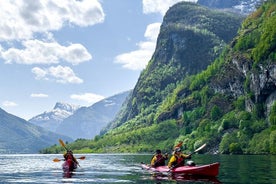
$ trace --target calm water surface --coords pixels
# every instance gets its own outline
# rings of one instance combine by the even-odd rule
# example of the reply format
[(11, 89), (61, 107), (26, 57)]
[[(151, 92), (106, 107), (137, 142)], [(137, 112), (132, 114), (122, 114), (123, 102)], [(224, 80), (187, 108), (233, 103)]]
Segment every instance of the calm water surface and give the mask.
[(180, 183), (231, 183), (236, 184), (249, 183), (276, 184), (276, 156), (249, 156), (227, 155), (194, 155), (193, 160), (198, 164), (207, 164), (213, 162), (221, 162), (219, 177), (215, 178), (190, 178), (182, 177), (174, 178), (170, 176), (157, 176), (147, 171), (140, 168), (140, 162), (149, 162), (151, 155), (147, 155), (141, 154), (137, 155), (129, 154), (95, 154), (77, 155), (75, 157), (86, 156), (86, 160), (79, 160), (81, 167), (71, 174), (63, 173), (61, 168), (62, 162), (55, 162), (51, 161), (55, 158), (61, 159), (63, 155), (49, 155), (33, 154), (31, 155), (22, 154), (18, 155), (0, 155), (0, 183), (39, 183), (43, 184), (58, 183), (97, 183), (102, 184), (115, 183), (119, 184), (124, 183), (155, 184)]

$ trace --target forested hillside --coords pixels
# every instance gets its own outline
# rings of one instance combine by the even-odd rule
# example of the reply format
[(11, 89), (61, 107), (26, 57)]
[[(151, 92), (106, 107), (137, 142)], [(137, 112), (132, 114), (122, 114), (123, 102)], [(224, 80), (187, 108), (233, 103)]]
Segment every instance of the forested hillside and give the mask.
[(69, 146), (76, 150), (91, 152), (151, 152), (157, 148), (168, 151), (179, 141), (184, 141), (183, 147), (190, 151), (207, 142), (205, 152), (214, 153), (253, 154), (276, 154), (276, 63), (276, 0), (268, 0), (255, 12), (250, 15), (241, 23), (241, 17), (207, 9), (191, 3), (179, 3), (170, 8), (164, 19), (158, 39), (156, 50), (148, 66), (142, 73), (128, 102), (114, 123), (111, 129), (106, 129), (105, 134), (98, 136), (93, 140), (78, 140)]

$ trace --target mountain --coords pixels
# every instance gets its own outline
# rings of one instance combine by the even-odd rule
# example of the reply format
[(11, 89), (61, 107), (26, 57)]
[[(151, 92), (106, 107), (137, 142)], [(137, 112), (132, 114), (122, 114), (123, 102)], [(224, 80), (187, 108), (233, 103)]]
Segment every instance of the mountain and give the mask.
[(255, 8), (261, 5), (261, 3), (265, 0), (198, 0), (197, 3), (211, 8), (224, 9), (235, 12), (238, 12), (243, 14), (247, 14), (251, 13), (257, 9)]
[(40, 126), (44, 128), (53, 132), (56, 132), (57, 127), (58, 127), (63, 120), (73, 114), (80, 106), (69, 104), (67, 103), (57, 102), (54, 107), (53, 110), (49, 111), (45, 111), (45, 112), (34, 117), (29, 120), (29, 122), (35, 125)]
[(57, 128), (55, 132), (72, 137), (74, 139), (83, 138), (90, 139), (99, 134), (101, 129), (107, 125), (115, 116), (119, 110), (128, 95), (129, 95), (130, 91), (126, 91), (104, 99), (96, 103), (89, 107), (82, 107), (77, 110), (70, 116), (64, 119)]
[(167, 151), (170, 151), (168, 145), (170, 145), (178, 138), (180, 129), (174, 121), (156, 123), (156, 115), (164, 101), (186, 77), (197, 74), (208, 67), (221, 53), (226, 46), (235, 37), (240, 26), (245, 17), (232, 13), (214, 10), (192, 3), (182, 2), (176, 4), (169, 9), (165, 16), (158, 36), (156, 49), (147, 67), (142, 72), (135, 87), (115, 120), (108, 124), (106, 129), (103, 129), (100, 136), (95, 137), (95, 142), (92, 142), (91, 151), (96, 152), (143, 152), (147, 151), (151, 152), (155, 149), (157, 145), (162, 149), (166, 147)]
[[(276, 154), (276, 26), (276, 0), (268, 0), (244, 19), (233, 15), (222, 13), (217, 10), (211, 10), (194, 4), (182, 2), (175, 5), (170, 8), (164, 18), (159, 35), (155, 52), (146, 69), (142, 72), (136, 85), (123, 108), (107, 130), (92, 140), (79, 140), (71, 144), (73, 149), (78, 150), (84, 149), (88, 152), (152, 152), (158, 148), (168, 153), (179, 141), (183, 141), (183, 150), (188, 152), (194, 150), (202, 145), (208, 144), (200, 153), (245, 154)], [(233, 32), (228, 32), (231, 27)]]
[(38, 153), (41, 149), (49, 146), (58, 143), (58, 139), (62, 139), (65, 141), (72, 141), (72, 139), (68, 137), (53, 133), (42, 128), (34, 125), (25, 120), (15, 116), (6, 112), (0, 108), (0, 153)]
[[(236, 34), (244, 17), (238, 16), (235, 14), (209, 9), (193, 3), (182, 2), (171, 7), (167, 12), (163, 20), (157, 42), (156, 49), (146, 69), (141, 74), (128, 102), (126, 109), (120, 116), (114, 124), (120, 125), (140, 115), (142, 120), (145, 114), (154, 113), (158, 107), (167, 96), (185, 76), (192, 75), (197, 73), (207, 68), (220, 53), (225, 46)], [(153, 119), (143, 120), (151, 124)]]

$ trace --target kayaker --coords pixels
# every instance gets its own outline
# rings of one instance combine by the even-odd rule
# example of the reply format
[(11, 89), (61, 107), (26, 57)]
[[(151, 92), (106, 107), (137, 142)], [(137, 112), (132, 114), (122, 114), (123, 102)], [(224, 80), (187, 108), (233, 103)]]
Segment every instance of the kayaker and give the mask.
[(165, 160), (169, 159), (168, 158), (168, 154), (167, 153), (164, 155), (162, 154), (160, 149), (157, 149), (155, 154), (152, 158), (151, 163), (151, 167), (165, 166), (166, 164), (165, 165)]
[(65, 160), (72, 159), (70, 160), (74, 160), (72, 161), (78, 165), (79, 165), (79, 164), (77, 160), (74, 156), (72, 151), (70, 150), (69, 150), (63, 155)]
[(191, 155), (187, 155), (182, 153), (181, 150), (181, 148), (179, 147), (175, 147), (173, 154), (168, 163), (168, 167), (171, 169), (182, 166), (186, 165), (185, 164), (185, 159), (190, 159), (191, 157)]

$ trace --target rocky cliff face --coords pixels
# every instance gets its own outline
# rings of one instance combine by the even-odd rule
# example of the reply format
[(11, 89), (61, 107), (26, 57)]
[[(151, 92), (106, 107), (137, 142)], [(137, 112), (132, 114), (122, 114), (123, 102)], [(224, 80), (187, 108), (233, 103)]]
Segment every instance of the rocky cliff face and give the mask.
[[(240, 55), (238, 56), (233, 56), (228, 64), (224, 67), (225, 73), (221, 73), (219, 77), (213, 80), (210, 85), (216, 93), (221, 93), (233, 96), (234, 98), (238, 98), (240, 96), (246, 96), (250, 92), (252, 93), (252, 97), (246, 99), (246, 107), (247, 111), (252, 112), (255, 105), (253, 104), (263, 103), (263, 101), (265, 105), (264, 114), (268, 115), (270, 111), (272, 105), (276, 99), (275, 92), (276, 94), (276, 64), (270, 62), (266, 64), (260, 64), (253, 69), (253, 61)], [(246, 79), (249, 80), (248, 89), (245, 88)]]
[[(272, 25), (276, 23), (275, 14), (275, 1), (268, 1), (267, 5), (260, 8), (255, 12), (251, 14), (243, 24), (238, 36), (233, 41), (230, 47), (229, 54), (229, 59), (223, 69), (227, 72), (219, 74), (219, 78), (215, 82), (210, 84), (214, 89), (216, 91), (220, 91), (226, 93), (235, 97), (244, 96), (246, 97), (246, 107), (247, 111), (252, 112), (254, 107), (258, 104), (262, 104), (264, 106), (262, 114), (265, 116), (269, 116), (270, 109), (275, 100), (276, 82), (276, 77), (275, 73), (276, 69), (275, 58), (275, 29)], [(223, 80), (219, 81), (220, 78)]]
[(234, 37), (238, 30), (243, 19), (243, 17), (236, 15), (215, 10), (212, 10), (193, 3), (182, 2), (175, 5), (169, 9), (164, 18), (158, 38), (156, 49), (152, 58), (148, 65), (147, 69), (142, 72), (134, 89), (126, 109), (126, 110), (118, 121), (125, 122), (135, 117), (144, 109), (150, 106), (156, 107), (163, 101), (167, 94), (171, 92), (175, 87), (176, 83), (182, 80), (185, 76), (195, 74), (207, 68), (221, 52), (222, 48)]

